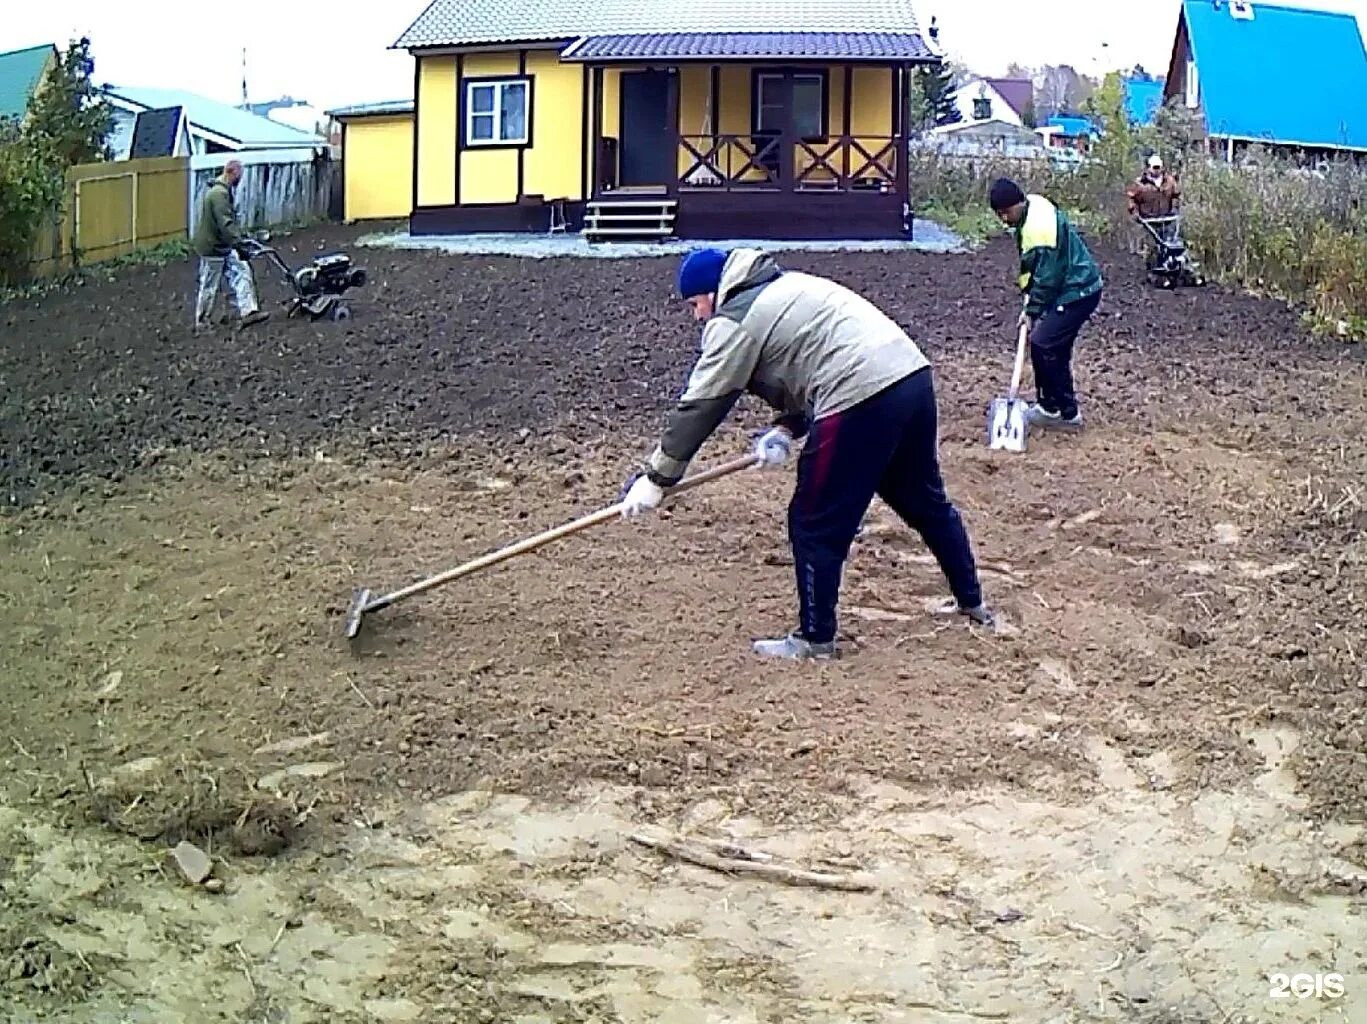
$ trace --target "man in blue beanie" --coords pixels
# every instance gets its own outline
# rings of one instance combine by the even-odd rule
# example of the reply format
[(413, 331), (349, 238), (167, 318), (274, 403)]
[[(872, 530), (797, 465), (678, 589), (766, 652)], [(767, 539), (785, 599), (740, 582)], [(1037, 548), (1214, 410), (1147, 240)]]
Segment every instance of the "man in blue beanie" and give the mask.
[(799, 628), (785, 637), (755, 641), (754, 650), (764, 657), (827, 658), (836, 654), (836, 610), (844, 563), (864, 515), (876, 494), (921, 535), (943, 571), (954, 598), (943, 611), (963, 613), (980, 625), (994, 624), (985, 605), (970, 542), (957, 510), (945, 494), (938, 463), (937, 410), (928, 359), (899, 326), (863, 297), (828, 279), (781, 268), (768, 254), (743, 247), (728, 253), (708, 248), (689, 253), (680, 266), (677, 287), (698, 321), (705, 321), (700, 356), (645, 468), (627, 482), (623, 514), (632, 518), (658, 506), (666, 490), (682, 478), (690, 461), (744, 392), (756, 395), (780, 413), (756, 444), (756, 454), (768, 468), (784, 464), (796, 439), (805, 438), (787, 518), (798, 588)]
[(1103, 280), (1096, 262), (1065, 214), (1042, 195), (1026, 195), (1015, 182), (1001, 177), (992, 185), (988, 201), (1000, 220), (1013, 229), (1019, 261), (1018, 285), (1026, 300), (1020, 323), (1032, 322), (1029, 343), (1038, 401), (1027, 409), (1027, 421), (1038, 427), (1080, 428), (1083, 424), (1071, 369), (1074, 345), (1082, 328), (1098, 309), (1102, 296)]

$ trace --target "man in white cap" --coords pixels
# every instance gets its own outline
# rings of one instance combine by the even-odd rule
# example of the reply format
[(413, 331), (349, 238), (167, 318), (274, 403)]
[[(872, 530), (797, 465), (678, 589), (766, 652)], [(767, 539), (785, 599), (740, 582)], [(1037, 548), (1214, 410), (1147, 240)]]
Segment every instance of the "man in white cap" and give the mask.
[(1171, 216), (1179, 205), (1181, 193), (1180, 186), (1174, 176), (1166, 171), (1161, 156), (1154, 152), (1148, 159), (1146, 168), (1127, 190), (1128, 211), (1131, 216), (1148, 219)]

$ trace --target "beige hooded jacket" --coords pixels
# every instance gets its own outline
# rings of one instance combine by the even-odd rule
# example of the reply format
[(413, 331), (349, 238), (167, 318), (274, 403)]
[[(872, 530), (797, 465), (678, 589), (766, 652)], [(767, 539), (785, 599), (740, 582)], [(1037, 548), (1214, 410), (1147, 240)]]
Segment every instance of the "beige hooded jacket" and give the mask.
[(716, 312), (704, 327), (700, 354), (683, 393), (668, 420), (660, 442), (648, 461), (647, 474), (659, 486), (670, 486), (682, 478), (691, 459), (744, 392), (756, 395), (781, 413), (777, 420), (797, 437), (804, 436), (812, 421), (846, 410), (930, 364), (920, 349), (894, 321), (862, 296), (831, 280), (779, 267), (772, 257), (756, 249), (734, 249), (725, 262), (716, 296)]

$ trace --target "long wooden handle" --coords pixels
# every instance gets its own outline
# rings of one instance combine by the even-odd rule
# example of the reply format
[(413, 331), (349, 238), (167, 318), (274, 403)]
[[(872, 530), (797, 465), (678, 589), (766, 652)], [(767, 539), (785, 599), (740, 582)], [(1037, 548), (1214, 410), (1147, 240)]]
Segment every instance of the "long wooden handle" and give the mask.
[(1022, 376), (1029, 329), (1028, 321), (1020, 325), (1017, 349), (1012, 379), (1008, 398), (1012, 401), (1016, 399)]
[[(377, 610), (403, 598), (419, 593), (536, 549), (554, 541), (615, 518), (621, 514), (624, 502), (618, 503), (586, 515), (570, 522), (501, 548), (439, 574), (373, 600), (366, 605), (365, 611)], [(682, 493), (724, 476), (758, 465), (759, 461), (756, 455), (747, 455), (727, 462), (684, 479), (666, 491), (666, 498)]]

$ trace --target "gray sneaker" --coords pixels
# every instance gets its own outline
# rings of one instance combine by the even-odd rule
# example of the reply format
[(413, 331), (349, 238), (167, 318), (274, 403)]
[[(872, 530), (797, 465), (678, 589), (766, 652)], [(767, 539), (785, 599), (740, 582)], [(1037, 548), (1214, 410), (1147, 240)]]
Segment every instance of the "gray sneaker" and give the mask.
[(985, 627), (992, 627), (995, 623), (995, 617), (989, 608), (984, 604), (980, 604), (973, 608), (966, 608), (958, 607), (957, 610), (974, 622)]
[(933, 609), (936, 615), (956, 615), (961, 614), (967, 617), (973, 622), (984, 627), (991, 628), (995, 626), (996, 619), (992, 611), (983, 602), (972, 608), (963, 608), (954, 599), (950, 598), (942, 602)]
[(1027, 422), (1031, 425), (1046, 428), (1079, 429), (1083, 426), (1083, 419), (1079, 409), (1071, 418), (1064, 418), (1061, 413), (1047, 410), (1037, 403), (1033, 403), (1027, 408), (1026, 415)]
[(834, 642), (822, 643), (813, 643), (795, 634), (791, 634), (782, 638), (761, 640), (753, 642), (753, 650), (759, 656), (769, 658), (784, 658), (794, 660), (827, 659), (836, 657), (836, 646)]

